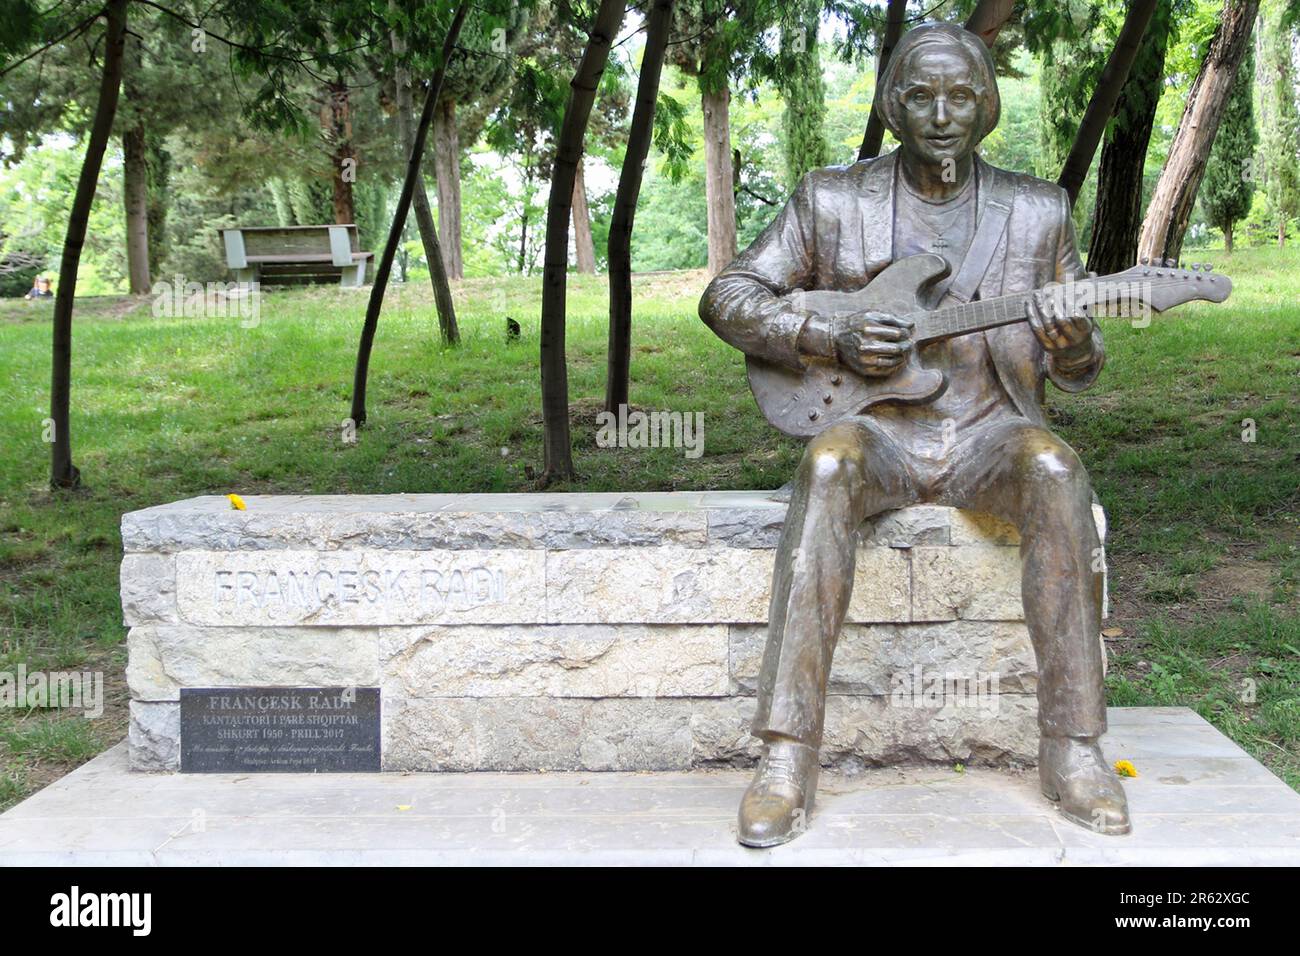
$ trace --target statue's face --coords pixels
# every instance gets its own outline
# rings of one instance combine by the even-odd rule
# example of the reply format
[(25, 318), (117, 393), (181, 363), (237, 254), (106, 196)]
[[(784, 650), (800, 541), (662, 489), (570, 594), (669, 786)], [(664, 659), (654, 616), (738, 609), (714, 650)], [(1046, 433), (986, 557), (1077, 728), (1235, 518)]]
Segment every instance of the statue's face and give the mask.
[(963, 158), (973, 152), (980, 138), (981, 121), (973, 69), (967, 58), (959, 50), (941, 47), (922, 50), (911, 57), (899, 78), (898, 99), (899, 135), (904, 150), (926, 163), (938, 164)]

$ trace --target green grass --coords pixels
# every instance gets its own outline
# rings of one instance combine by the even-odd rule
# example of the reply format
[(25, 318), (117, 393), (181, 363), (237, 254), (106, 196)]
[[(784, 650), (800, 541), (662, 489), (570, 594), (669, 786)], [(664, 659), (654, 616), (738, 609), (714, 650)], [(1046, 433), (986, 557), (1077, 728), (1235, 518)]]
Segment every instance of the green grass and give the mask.
[[(457, 350), (439, 347), (428, 287), (413, 285), (390, 293), (371, 363), (369, 420), (354, 445), (343, 442), (356, 342), (367, 294), (327, 286), (269, 294), (253, 329), (234, 318), (155, 318), (148, 304), (119, 299), (80, 300), (74, 337), (72, 445), (86, 488), (67, 494), (47, 490), (48, 468), (49, 304), (0, 301), (0, 669), (101, 668), (108, 684), (109, 710), (85, 732), (61, 726), (86, 720), (51, 712), (0, 712), (0, 808), (120, 738), (124, 720), (124, 632), (117, 595), (121, 513), (197, 494), (530, 491), (541, 468), (538, 348), (539, 279), (508, 278), (464, 281), (456, 290), (464, 343)], [(1112, 703), (1193, 705), (1292, 784), (1300, 788), (1297, 605), (1300, 418), (1300, 254), (1264, 249), (1208, 256), (1235, 279), (1234, 296), (1226, 306), (1188, 306), (1137, 330), (1124, 320), (1104, 320), (1109, 360), (1098, 387), (1079, 396), (1048, 391), (1056, 427), (1082, 455), (1110, 517)], [(604, 280), (570, 277), (568, 348), (578, 489), (774, 488), (790, 477), (802, 448), (765, 425), (747, 392), (741, 357), (712, 336), (695, 315), (702, 273), (647, 276), (637, 282), (632, 394), (635, 407), (705, 413), (704, 456), (693, 461), (674, 449), (601, 449), (594, 440), (605, 375), (606, 309)], [(1257, 684), (1254, 704), (1233, 695), (1246, 677)], [(517, 343), (504, 336), (507, 315), (524, 327)], [(1240, 440), (1245, 418), (1255, 421), (1255, 442)]]

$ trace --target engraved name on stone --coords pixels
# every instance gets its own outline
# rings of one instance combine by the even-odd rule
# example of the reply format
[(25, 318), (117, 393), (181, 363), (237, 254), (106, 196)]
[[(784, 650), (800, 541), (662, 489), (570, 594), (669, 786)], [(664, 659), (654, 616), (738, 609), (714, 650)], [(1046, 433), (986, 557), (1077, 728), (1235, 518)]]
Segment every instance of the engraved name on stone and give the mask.
[(271, 604), (318, 609), (325, 606), (365, 602), (372, 605), (391, 600), (402, 602), (414, 600), (422, 606), (438, 609), (464, 610), (486, 604), (505, 602), (505, 579), (503, 571), (480, 567), (443, 571), (425, 568), (417, 573), (403, 569), (337, 570), (321, 569), (314, 573), (269, 569), (217, 570), (214, 576), (212, 601), (218, 605), (232, 601), (238, 606), (246, 603), (261, 608)]
[(533, 550), (436, 552), (268, 552), (261, 554), (225, 552), (186, 552), (177, 556), (177, 600), (182, 618), (197, 624), (258, 625), (268, 623), (296, 623), (300, 624), (529, 623), (545, 619), (544, 554)]

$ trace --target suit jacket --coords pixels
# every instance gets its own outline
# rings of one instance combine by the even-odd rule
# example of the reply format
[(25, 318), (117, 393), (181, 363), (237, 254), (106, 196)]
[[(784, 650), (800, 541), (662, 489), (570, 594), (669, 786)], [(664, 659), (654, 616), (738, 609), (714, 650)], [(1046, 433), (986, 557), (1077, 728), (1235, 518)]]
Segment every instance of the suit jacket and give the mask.
[[(808, 172), (782, 210), (757, 239), (709, 284), (699, 305), (700, 316), (719, 337), (746, 353), (798, 370), (805, 364), (796, 344), (806, 316), (783, 297), (798, 289), (852, 291), (862, 288), (892, 261), (895, 177), (898, 152), (894, 151), (882, 157)], [(1044, 180), (991, 167), (976, 156), (980, 184), (998, 181), (1013, 195), (1012, 210), (1003, 236), (979, 289), (979, 298), (1032, 290), (1053, 281), (1084, 278), (1066, 191)], [(1079, 392), (1092, 384), (1105, 361), (1099, 328), (1093, 327), (1094, 362), (1069, 376), (1059, 371), (1026, 322), (984, 331), (1000, 382), (1021, 414), (1036, 424), (1047, 427), (1042, 405), (1046, 378), (1065, 391)], [(991, 188), (980, 188), (976, 217), (982, 217)]]

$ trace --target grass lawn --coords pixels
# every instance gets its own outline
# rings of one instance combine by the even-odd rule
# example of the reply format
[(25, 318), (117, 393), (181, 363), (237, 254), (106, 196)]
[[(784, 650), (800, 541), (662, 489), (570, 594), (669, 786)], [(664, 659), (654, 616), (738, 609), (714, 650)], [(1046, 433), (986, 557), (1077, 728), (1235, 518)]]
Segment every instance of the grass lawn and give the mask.
[[(530, 491), (542, 466), (538, 352), (539, 279), (466, 280), (456, 291), (464, 342), (458, 350), (439, 347), (429, 288), (413, 284), (390, 293), (371, 364), (369, 421), (354, 445), (343, 441), (355, 350), (367, 292), (318, 287), (268, 294), (256, 327), (242, 328), (239, 318), (156, 318), (148, 302), (121, 298), (79, 300), (74, 336), (73, 448), (86, 488), (56, 495), (48, 487), (49, 303), (0, 303), (0, 669), (102, 670), (108, 706), (98, 721), (47, 710), (0, 710), (0, 809), (9, 805), (122, 738), (126, 722), (125, 647), (118, 593), (121, 513), (197, 494)], [(1234, 297), (1224, 306), (1191, 305), (1136, 329), (1125, 320), (1104, 320), (1109, 359), (1098, 387), (1077, 396), (1048, 391), (1055, 426), (1085, 460), (1110, 519), (1112, 617), (1107, 622), (1110, 701), (1116, 705), (1179, 704), (1194, 707), (1290, 783), (1300, 789), (1300, 530), (1300, 252), (1261, 249), (1205, 255), (1235, 279)], [(767, 427), (748, 396), (741, 357), (712, 336), (695, 315), (702, 273), (645, 276), (637, 281), (632, 394), (635, 407), (704, 413), (704, 455), (692, 461), (675, 449), (622, 450), (597, 448), (595, 419), (603, 392), (606, 313), (604, 279), (571, 278), (568, 337), (575, 458), (583, 490), (770, 488), (790, 478), (802, 446)], [(524, 327), (517, 342), (506, 341), (507, 315)], [(1254, 441), (1243, 441), (1244, 419), (1254, 421)]]

